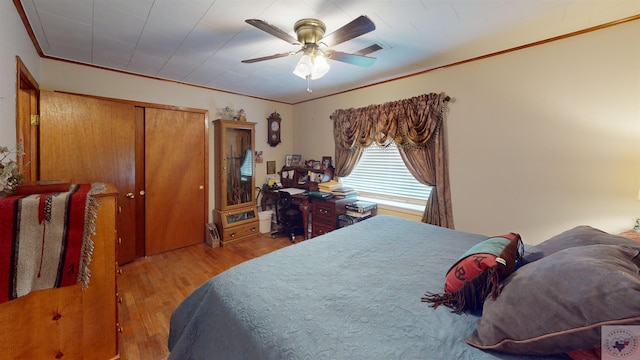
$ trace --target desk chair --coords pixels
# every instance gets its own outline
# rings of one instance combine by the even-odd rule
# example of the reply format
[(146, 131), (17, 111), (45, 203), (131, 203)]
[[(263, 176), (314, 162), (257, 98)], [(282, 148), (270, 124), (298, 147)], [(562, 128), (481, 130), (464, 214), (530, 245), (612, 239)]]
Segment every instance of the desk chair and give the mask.
[(298, 207), (292, 203), (291, 194), (285, 191), (278, 191), (278, 197), (275, 208), (276, 208), (276, 217), (279, 228), (277, 231), (272, 232), (272, 237), (274, 238), (278, 235), (285, 235), (289, 236), (292, 243), (295, 243), (295, 235), (304, 235), (305, 228), (302, 219), (302, 214)]

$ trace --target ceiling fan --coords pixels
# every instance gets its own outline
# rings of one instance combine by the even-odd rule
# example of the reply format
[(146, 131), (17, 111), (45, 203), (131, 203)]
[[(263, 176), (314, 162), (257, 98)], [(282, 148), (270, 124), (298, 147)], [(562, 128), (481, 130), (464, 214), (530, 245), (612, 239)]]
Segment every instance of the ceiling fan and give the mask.
[(295, 55), (304, 53), (293, 72), (302, 78), (316, 79), (325, 75), (329, 69), (328, 59), (365, 67), (370, 67), (377, 59), (368, 55), (383, 48), (379, 45), (374, 44), (354, 53), (347, 53), (333, 50), (329, 48), (360, 36), (374, 30), (376, 25), (366, 16), (362, 15), (340, 28), (325, 36), (326, 26), (321, 20), (310, 18), (305, 18), (297, 21), (294, 25), (294, 29), (297, 39), (286, 32), (262, 20), (248, 18), (245, 22), (293, 45), (301, 45), (300, 49), (293, 51), (262, 57), (244, 60), (243, 63), (252, 63)]

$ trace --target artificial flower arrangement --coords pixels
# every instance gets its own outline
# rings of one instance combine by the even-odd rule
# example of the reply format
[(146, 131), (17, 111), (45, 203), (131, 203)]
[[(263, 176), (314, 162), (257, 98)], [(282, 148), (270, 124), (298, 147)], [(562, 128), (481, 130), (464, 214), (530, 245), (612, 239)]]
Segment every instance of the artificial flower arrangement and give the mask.
[(21, 145), (17, 145), (14, 149), (10, 149), (4, 146), (0, 146), (0, 195), (8, 195), (14, 193), (17, 187), (22, 183), (23, 175), (19, 169), (18, 164), (14, 159), (9, 156), (14, 153), (16, 157), (25, 155)]

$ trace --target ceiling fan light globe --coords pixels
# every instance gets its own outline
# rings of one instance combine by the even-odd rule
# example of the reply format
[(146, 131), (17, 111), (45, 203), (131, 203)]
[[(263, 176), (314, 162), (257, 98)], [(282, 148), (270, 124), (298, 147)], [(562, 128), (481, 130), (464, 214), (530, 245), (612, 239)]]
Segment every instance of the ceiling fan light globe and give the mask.
[(297, 76), (303, 79), (307, 78), (305, 77), (307, 76), (303, 73), (299, 71), (298, 72), (297, 66), (292, 73)]
[(296, 75), (304, 79), (305, 78), (312, 73), (313, 65), (313, 64), (312, 60), (310, 56), (305, 54), (301, 58), (297, 64), (293, 72)]
[(327, 60), (324, 56), (317, 56), (314, 60), (313, 66), (313, 70), (311, 73), (311, 79), (318, 79), (326, 75), (330, 68), (330, 66)]

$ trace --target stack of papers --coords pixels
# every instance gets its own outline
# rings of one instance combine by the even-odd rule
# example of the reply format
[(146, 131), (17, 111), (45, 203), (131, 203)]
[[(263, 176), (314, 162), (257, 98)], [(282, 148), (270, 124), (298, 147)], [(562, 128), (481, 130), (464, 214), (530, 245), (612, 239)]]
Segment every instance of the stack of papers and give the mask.
[(284, 188), (278, 190), (281, 191), (287, 192), (292, 195), (300, 194), (305, 192), (306, 190), (298, 188)]
[(358, 193), (353, 187), (343, 186), (338, 188), (332, 189), (331, 193), (337, 198), (348, 198), (357, 197)]
[(320, 183), (318, 183), (318, 190), (324, 192), (331, 193), (333, 189), (342, 187), (343, 185), (337, 181), (333, 180), (331, 180), (326, 182)]

